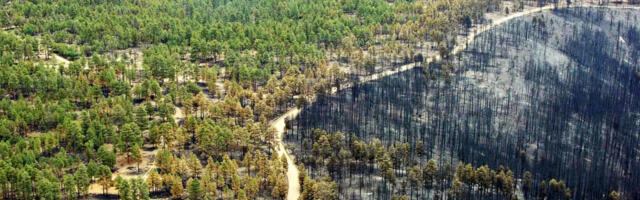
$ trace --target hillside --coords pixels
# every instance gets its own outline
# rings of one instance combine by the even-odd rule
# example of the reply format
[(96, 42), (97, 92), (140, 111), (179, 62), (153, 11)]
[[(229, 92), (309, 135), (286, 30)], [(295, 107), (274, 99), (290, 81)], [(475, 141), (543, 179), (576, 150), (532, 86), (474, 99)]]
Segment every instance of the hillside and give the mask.
[[(358, 85), (335, 94), (321, 97), (297, 117), (290, 125), (288, 140), (313, 177), (328, 175), (339, 184), (344, 199), (388, 198), (393, 194), (403, 194), (415, 199), (439, 196), (485, 199), (495, 194), (485, 191), (498, 190), (506, 198), (514, 197), (529, 199), (534, 197), (592, 199), (608, 195), (613, 189), (631, 198), (636, 196), (637, 178), (632, 175), (638, 165), (638, 106), (637, 101), (639, 88), (637, 46), (634, 41), (638, 32), (637, 9), (589, 8), (567, 8), (533, 14), (514, 19), (478, 35), (469, 48), (455, 58)], [(487, 173), (514, 184), (506, 187), (498, 182), (481, 180)], [(555, 189), (549, 190), (541, 187), (542, 181), (549, 185), (553, 179)], [(434, 170), (436, 178), (426, 179), (426, 170)]]

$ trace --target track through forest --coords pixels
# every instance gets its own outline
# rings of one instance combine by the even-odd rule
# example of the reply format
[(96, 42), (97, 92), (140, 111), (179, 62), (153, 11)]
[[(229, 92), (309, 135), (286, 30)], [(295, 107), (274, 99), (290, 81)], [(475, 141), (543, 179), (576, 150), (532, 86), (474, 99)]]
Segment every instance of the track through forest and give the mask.
[(287, 161), (287, 177), (288, 183), (287, 200), (297, 200), (300, 195), (300, 185), (298, 179), (298, 175), (299, 173), (296, 165), (292, 157), (288, 152), (285, 147), (283, 141), (284, 134), (286, 127), (285, 120), (296, 117), (300, 113), (300, 109), (296, 107), (288, 110), (288, 111), (270, 123), (276, 130), (276, 141), (277, 145), (275, 149), (279, 156), (284, 156)]
[[(619, 5), (598, 5), (590, 3), (578, 4), (574, 4), (567, 6), (562, 4), (556, 5), (549, 5), (542, 7), (534, 7), (526, 8), (522, 11), (509, 14), (493, 20), (490, 24), (480, 25), (470, 29), (469, 33), (464, 40), (458, 42), (451, 51), (451, 55), (457, 54), (464, 50), (474, 40), (476, 36), (492, 28), (516, 18), (556, 8), (574, 8), (578, 7), (585, 8), (606, 8), (633, 9), (640, 10), (640, 6), (623, 4)], [(289, 109), (283, 114), (270, 123), (276, 130), (276, 152), (281, 156), (285, 156), (288, 168), (287, 174), (288, 184), (287, 200), (297, 200), (300, 195), (300, 185), (298, 179), (298, 169), (295, 163), (294, 158), (286, 149), (283, 140), (284, 134), (286, 130), (286, 120), (295, 118), (300, 112), (299, 108), (295, 107)], [(366, 82), (373, 81), (418, 67), (415, 63), (405, 64), (394, 69), (390, 69), (377, 73), (359, 78), (358, 85)], [(336, 87), (332, 87), (331, 94), (335, 94), (340, 90), (352, 87), (353, 83), (346, 83)], [(440, 56), (436, 55), (428, 58), (424, 62), (429, 63), (441, 60)], [(312, 98), (311, 103), (314, 102)]]
[[(49, 52), (49, 58), (47, 59), (52, 59), (54, 63), (54, 65), (62, 64), (64, 67), (68, 67), (71, 62), (71, 61), (53, 52)], [(3, 26), (2, 31), (6, 32), (18, 28), (18, 26), (12, 26), (10, 27), (4, 27)], [(37, 42), (41, 42), (41, 38), (40, 37), (36, 37), (36, 39), (39, 41)], [(43, 57), (46, 55), (38, 54), (37, 57)]]

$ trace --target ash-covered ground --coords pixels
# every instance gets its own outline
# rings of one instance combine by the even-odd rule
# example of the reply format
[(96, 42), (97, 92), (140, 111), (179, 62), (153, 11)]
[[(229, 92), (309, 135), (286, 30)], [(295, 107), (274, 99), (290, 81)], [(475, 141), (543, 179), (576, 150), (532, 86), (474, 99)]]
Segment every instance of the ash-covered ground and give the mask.
[[(298, 116), (287, 136), (287, 141), (296, 148), (297, 157), (305, 160), (303, 140), (312, 141), (312, 129), (319, 128), (331, 132), (340, 131), (346, 134), (346, 140), (353, 136), (365, 141), (380, 140), (387, 146), (395, 142), (408, 142), (412, 147), (411, 158), (420, 164), (431, 158), (436, 158), (441, 166), (447, 163), (454, 165), (460, 161), (478, 166), (487, 165), (494, 169), (501, 165), (513, 170), (518, 179), (526, 170), (532, 173), (536, 184), (553, 178), (566, 181), (574, 199), (599, 199), (613, 190), (621, 192), (623, 196), (633, 199), (640, 198), (640, 81), (640, 11), (627, 9), (589, 8), (571, 8), (538, 13), (513, 20), (478, 36), (469, 49), (449, 61), (409, 71), (355, 87), (331, 96), (321, 97)], [(342, 187), (341, 197), (351, 199), (366, 199), (379, 197), (381, 179), (373, 175), (378, 173), (374, 167), (370, 170), (349, 169), (346, 175), (332, 176)], [(421, 141), (428, 153), (421, 157), (415, 155), (416, 144)], [(318, 176), (327, 172), (312, 170), (312, 174)], [(403, 179), (406, 173), (399, 169), (398, 178)], [(411, 196), (420, 199), (427, 196)]]

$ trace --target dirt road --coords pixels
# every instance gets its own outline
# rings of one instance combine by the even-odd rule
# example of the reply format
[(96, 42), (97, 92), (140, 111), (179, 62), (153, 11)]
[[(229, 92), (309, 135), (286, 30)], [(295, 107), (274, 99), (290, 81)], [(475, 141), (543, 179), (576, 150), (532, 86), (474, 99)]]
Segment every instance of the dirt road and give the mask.
[(284, 156), (287, 161), (287, 175), (288, 185), (287, 200), (297, 200), (300, 195), (300, 186), (298, 178), (298, 170), (293, 158), (286, 149), (282, 140), (284, 135), (285, 129), (285, 123), (287, 119), (291, 119), (296, 117), (300, 112), (300, 108), (292, 108), (278, 118), (271, 122), (271, 126), (276, 129), (276, 139), (277, 145), (276, 149), (275, 149), (279, 156)]

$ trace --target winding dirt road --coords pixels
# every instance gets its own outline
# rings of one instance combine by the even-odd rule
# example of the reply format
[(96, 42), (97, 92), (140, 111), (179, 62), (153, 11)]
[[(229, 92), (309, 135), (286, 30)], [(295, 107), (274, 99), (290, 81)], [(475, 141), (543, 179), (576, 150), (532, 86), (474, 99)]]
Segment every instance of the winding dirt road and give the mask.
[(299, 174), (297, 167), (293, 159), (293, 156), (289, 154), (284, 145), (282, 139), (283, 139), (286, 126), (285, 123), (287, 119), (295, 118), (300, 112), (300, 109), (296, 107), (289, 110), (278, 118), (271, 122), (271, 126), (276, 129), (276, 139), (277, 145), (276, 149), (275, 149), (279, 156), (284, 156), (287, 161), (287, 177), (288, 183), (287, 200), (297, 200), (300, 195), (300, 186), (298, 178)]

